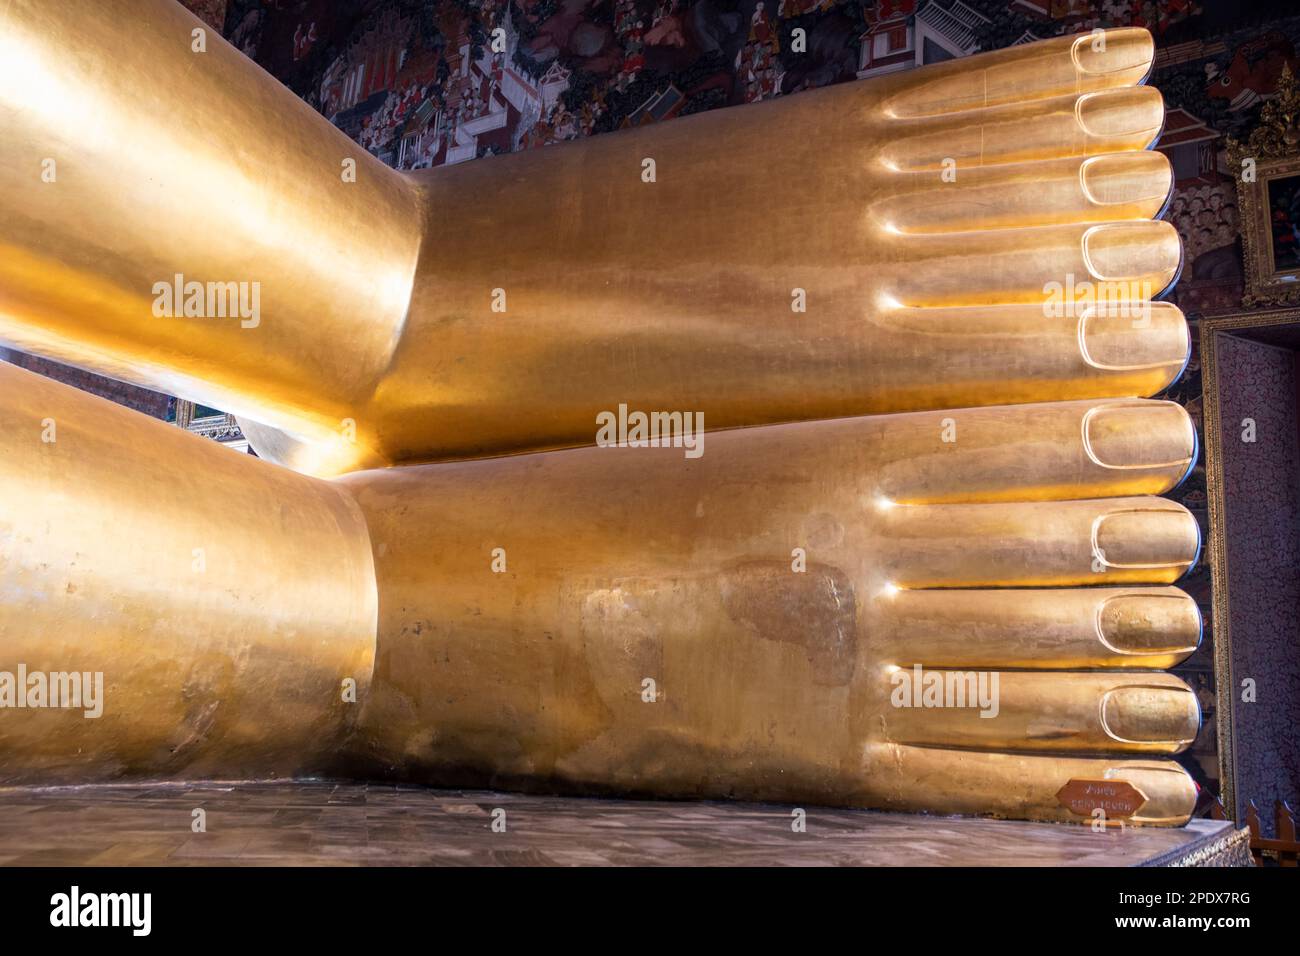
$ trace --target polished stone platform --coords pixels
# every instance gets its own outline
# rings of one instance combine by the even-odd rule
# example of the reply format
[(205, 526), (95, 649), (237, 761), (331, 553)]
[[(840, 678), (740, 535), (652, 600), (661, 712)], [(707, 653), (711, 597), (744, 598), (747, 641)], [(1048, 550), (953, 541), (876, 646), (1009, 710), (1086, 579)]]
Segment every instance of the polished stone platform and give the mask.
[[(1250, 861), (1243, 834), (1227, 823), (1200, 819), (1181, 829), (1134, 828), (1096, 833), (1090, 827), (808, 808), (805, 833), (793, 832), (790, 807), (748, 804), (580, 799), (311, 781), (290, 783), (220, 783), (0, 789), (0, 865), (631, 865), (1100, 866), (1242, 864)], [(205, 811), (206, 832), (192, 832), (195, 808)], [(497, 810), (504, 810), (505, 833), (492, 830)]]

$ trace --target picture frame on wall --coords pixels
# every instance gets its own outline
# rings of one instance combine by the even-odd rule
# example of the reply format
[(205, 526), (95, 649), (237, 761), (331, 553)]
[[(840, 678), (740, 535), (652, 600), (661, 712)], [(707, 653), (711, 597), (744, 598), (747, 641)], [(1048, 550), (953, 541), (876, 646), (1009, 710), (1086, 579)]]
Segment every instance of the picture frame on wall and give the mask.
[(1300, 305), (1300, 150), (1295, 156), (1256, 161), (1254, 182), (1238, 181), (1239, 208), (1241, 212), (1245, 278), (1245, 304), (1252, 306), (1277, 306)]
[(1289, 69), (1282, 71), (1277, 96), (1262, 108), (1259, 123), (1244, 143), (1230, 139), (1228, 146), (1229, 162), (1236, 179), (1240, 214), (1244, 267), (1243, 304), (1248, 307), (1284, 307), (1300, 305), (1300, 90)]

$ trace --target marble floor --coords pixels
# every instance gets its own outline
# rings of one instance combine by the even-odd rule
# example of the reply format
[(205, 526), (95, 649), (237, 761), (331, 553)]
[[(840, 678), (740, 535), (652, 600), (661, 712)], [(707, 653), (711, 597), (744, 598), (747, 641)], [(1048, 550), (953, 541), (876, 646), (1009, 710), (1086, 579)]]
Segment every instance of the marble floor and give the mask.
[[(1140, 829), (1095, 833), (1088, 827), (808, 808), (805, 833), (794, 832), (790, 807), (744, 804), (577, 799), (486, 792), (451, 792), (404, 786), (299, 782), (291, 783), (219, 783), (0, 789), (0, 864), (9, 865), (881, 865), (981, 865), (1120, 866), (1160, 863), (1195, 854), (1226, 836), (1229, 825), (1201, 819), (1182, 829)], [(207, 830), (194, 832), (200, 818)]]

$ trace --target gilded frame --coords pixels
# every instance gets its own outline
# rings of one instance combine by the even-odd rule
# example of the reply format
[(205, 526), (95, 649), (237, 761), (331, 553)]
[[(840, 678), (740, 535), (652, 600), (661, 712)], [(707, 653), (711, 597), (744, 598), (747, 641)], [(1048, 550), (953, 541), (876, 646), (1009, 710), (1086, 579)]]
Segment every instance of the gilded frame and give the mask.
[(1258, 160), (1254, 169), (1253, 181), (1247, 182), (1238, 176), (1237, 188), (1245, 272), (1245, 291), (1242, 303), (1246, 305), (1281, 306), (1300, 305), (1300, 267), (1276, 270), (1270, 214), (1269, 184), (1283, 178), (1300, 178), (1300, 152), (1292, 156)]
[(1300, 176), (1300, 85), (1288, 66), (1279, 77), (1276, 95), (1261, 108), (1257, 124), (1244, 143), (1230, 137), (1227, 141), (1227, 160), (1236, 180), (1245, 273), (1245, 287), (1242, 302), (1247, 307), (1283, 307), (1300, 305), (1300, 269), (1275, 271), (1268, 188), (1270, 183), (1287, 176)]

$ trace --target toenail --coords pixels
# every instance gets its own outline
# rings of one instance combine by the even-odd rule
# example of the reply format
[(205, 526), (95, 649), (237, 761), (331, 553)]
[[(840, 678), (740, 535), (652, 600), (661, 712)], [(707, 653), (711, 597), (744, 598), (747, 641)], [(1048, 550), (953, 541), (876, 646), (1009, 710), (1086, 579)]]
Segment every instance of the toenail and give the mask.
[(1079, 313), (1078, 340), (1081, 355), (1085, 363), (1094, 368), (1107, 371), (1133, 371), (1169, 366), (1181, 367), (1186, 364), (1191, 348), (1190, 330), (1181, 311), (1168, 302), (1145, 303), (1141, 314), (1135, 315), (1132, 307), (1124, 308), (1108, 303), (1103, 306), (1088, 305)]
[(1119, 401), (1092, 407), (1084, 413), (1082, 425), (1082, 438), (1085, 451), (1092, 461), (1103, 468), (1126, 470), (1168, 468), (1176, 465), (1185, 468), (1196, 449), (1195, 433), (1189, 415), (1182, 407), (1173, 402)]
[(1086, 198), (1095, 205), (1121, 205), (1153, 200), (1163, 201), (1168, 195), (1173, 180), (1171, 166), (1164, 154), (1152, 151), (1136, 151), (1091, 157), (1080, 165), (1081, 188)]
[[(1089, 274), (1097, 281), (1131, 281), (1138, 277), (1156, 275), (1173, 277), (1177, 272), (1181, 259), (1181, 241), (1172, 225), (1163, 221), (1143, 222), (1106, 223), (1094, 226), (1085, 231), (1082, 238), (1082, 257)], [(1144, 290), (1150, 295), (1158, 294), (1163, 288)], [(1141, 290), (1134, 290), (1134, 296)]]
[(1095, 92), (1081, 95), (1075, 103), (1075, 114), (1080, 127), (1089, 135), (1095, 137), (1115, 137), (1150, 132), (1153, 138), (1164, 123), (1164, 107), (1162, 95), (1152, 87), (1130, 87), (1122, 89)]
[(1090, 33), (1079, 36), (1072, 45), (1071, 54), (1077, 70), (1081, 73), (1089, 75), (1100, 75), (1125, 71), (1149, 65), (1154, 59), (1154, 41), (1150, 33), (1143, 28), (1104, 31), (1101, 35)]
[(1120, 743), (1155, 743), (1186, 744), (1194, 740), (1200, 725), (1200, 709), (1195, 695), (1185, 686), (1135, 684), (1116, 688), (1105, 693), (1100, 703), (1100, 717), (1103, 728), (1109, 737)]
[(1196, 559), (1200, 545), (1199, 528), (1191, 514), (1182, 508), (1158, 508), (1150, 507), (1115, 511), (1098, 516), (1093, 523), (1091, 538), (1091, 550), (1094, 566), (1103, 569), (1161, 569), (1188, 566)]
[(1169, 593), (1131, 593), (1109, 597), (1100, 604), (1097, 617), (1097, 630), (1101, 643), (1110, 650), (1121, 655), (1143, 655), (1189, 653), (1199, 646), (1201, 631), (1201, 615), (1194, 601), (1188, 595)]

